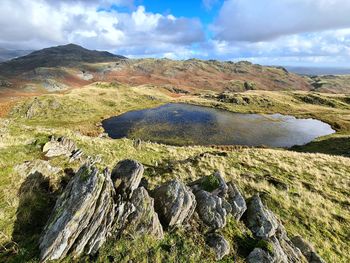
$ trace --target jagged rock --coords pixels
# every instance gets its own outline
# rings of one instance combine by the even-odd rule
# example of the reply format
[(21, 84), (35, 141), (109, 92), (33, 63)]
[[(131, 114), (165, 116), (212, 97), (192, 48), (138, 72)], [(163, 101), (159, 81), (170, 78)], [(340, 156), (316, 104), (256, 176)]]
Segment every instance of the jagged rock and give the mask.
[(64, 156), (70, 157), (72, 154), (76, 149), (76, 145), (74, 141), (69, 139), (65, 137), (61, 137), (56, 139), (53, 135), (51, 139), (51, 140), (45, 144), (43, 148), (43, 152), (45, 153), (45, 156), (49, 158), (61, 156), (66, 155)]
[(29, 106), (25, 114), (25, 116), (27, 119), (31, 119), (36, 116), (40, 113), (43, 107), (43, 103), (39, 100), (36, 98), (35, 97)]
[(196, 202), (197, 200), (197, 205), (196, 210), (200, 218), (206, 225), (212, 229), (216, 229), (223, 228), (226, 224), (226, 217), (229, 212), (226, 211), (230, 209), (230, 205), (225, 201), (221, 198), (217, 196), (203, 190), (195, 191)]
[(112, 172), (112, 178), (114, 185), (117, 190), (117, 193), (125, 192), (127, 195), (131, 196), (132, 192), (138, 187), (141, 181), (141, 179), (143, 175), (144, 169), (143, 165), (136, 161), (127, 159), (127, 160), (120, 161), (114, 168)]
[[(277, 228), (275, 236), (271, 238), (271, 242), (273, 246), (275, 254), (277, 259), (282, 259), (279, 261), (288, 263), (291, 262), (308, 262), (300, 251), (291, 241), (287, 235), (287, 233), (284, 228), (282, 224), (279, 222), (278, 228)], [(284, 259), (284, 261), (281, 260)]]
[(76, 160), (81, 159), (83, 152), (81, 149), (76, 149), (78, 150), (74, 150), (71, 154), (69, 161), (70, 162), (72, 162)]
[(126, 226), (125, 231), (133, 235), (137, 235), (146, 234), (151, 235), (159, 239), (163, 239), (163, 229), (158, 217), (158, 215), (154, 210), (154, 199), (150, 197), (146, 189), (142, 187), (138, 187), (140, 188), (135, 189), (130, 200), (130, 204), (134, 207), (133, 211), (128, 217), (128, 222)]
[(307, 262), (303, 255), (301, 253), (299, 249), (294, 246), (291, 242), (288, 237), (284, 238), (279, 238), (275, 236), (269, 240), (272, 245), (273, 251), (273, 257), (276, 262), (291, 263)]
[(137, 139), (133, 141), (133, 145), (136, 149), (140, 150), (141, 149), (141, 145), (142, 143), (141, 139), (137, 138), (139, 139)]
[(48, 222), (40, 239), (39, 247), (41, 252), (40, 256), (42, 261), (59, 259), (67, 255), (68, 251), (76, 257), (82, 253), (91, 254), (95, 253), (105, 240), (112, 226), (115, 211), (113, 200), (115, 193), (112, 181), (109, 173), (106, 169), (103, 174), (89, 164), (84, 164), (70, 181), (62, 194), (58, 199)]
[(219, 183), (219, 184), (218, 188), (213, 191), (212, 193), (221, 197), (224, 197), (226, 194), (228, 190), (228, 187), (221, 173), (221, 172), (218, 171), (214, 173), (214, 175), (217, 179)]
[(276, 231), (278, 227), (278, 222), (276, 218), (272, 212), (265, 208), (259, 196), (260, 195), (254, 195), (248, 204), (246, 220), (246, 223), (248, 227), (256, 237), (260, 238), (267, 239), (275, 235)]
[(230, 253), (230, 246), (229, 244), (222, 235), (215, 233), (209, 233), (206, 238), (206, 242), (208, 246), (214, 249), (216, 256), (216, 260), (221, 260), (222, 258)]
[(168, 227), (180, 225), (186, 222), (192, 215), (194, 211), (196, 206), (196, 202), (195, 197), (191, 190), (181, 182), (176, 180), (171, 180), (173, 181), (169, 181), (155, 189), (152, 194), (155, 201), (155, 209), (158, 214), (162, 224)]
[(248, 256), (246, 260), (247, 262), (248, 263), (271, 263), (275, 262), (273, 258), (264, 250), (260, 248), (255, 248)]
[(23, 177), (27, 177), (28, 175), (33, 174), (37, 172), (45, 176), (50, 176), (58, 174), (61, 170), (60, 168), (54, 167), (50, 165), (49, 161), (41, 160), (34, 160), (32, 161), (27, 161), (19, 165), (15, 166), (15, 170)]
[(301, 237), (300, 236), (296, 236), (291, 239), (291, 240), (294, 245), (298, 248), (299, 248), (301, 252), (310, 263), (325, 263), (325, 262), (317, 253), (312, 245)]
[(246, 210), (247, 208), (247, 206), (244, 198), (238, 189), (232, 182), (228, 183), (227, 198), (226, 200), (229, 202), (232, 208), (232, 210), (231, 212), (235, 219), (238, 220), (240, 219)]

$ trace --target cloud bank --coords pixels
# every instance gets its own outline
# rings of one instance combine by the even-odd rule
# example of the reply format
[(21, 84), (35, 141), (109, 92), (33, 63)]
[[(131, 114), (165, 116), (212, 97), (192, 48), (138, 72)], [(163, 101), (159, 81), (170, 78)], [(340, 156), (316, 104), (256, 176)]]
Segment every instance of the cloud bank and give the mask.
[(139, 6), (131, 12), (119, 12), (115, 9), (103, 9), (111, 4), (121, 6), (133, 6), (133, 1), (122, 0), (114, 1), (81, 1), (77, 0), (73, 1), (64, 0), (59, 2), (51, 0), (38, 0), (34, 1), (28, 0), (2, 0), (0, 12), (0, 46), (10, 48), (32, 49), (68, 43), (76, 43), (92, 49), (103, 49), (131, 55), (158, 55), (184, 49), (198, 42), (204, 41), (204, 33), (202, 25), (198, 19), (178, 18), (171, 15), (163, 15), (146, 11), (145, 7)]
[[(167, 57), (177, 59), (185, 59), (193, 57), (227, 60), (245, 59), (264, 64), (309, 64), (350, 66), (350, 0), (202, 0), (198, 2), (198, 10), (206, 9), (206, 15), (210, 14), (212, 23), (206, 24), (202, 21), (211, 21), (198, 11), (192, 10), (194, 17), (186, 17), (176, 16), (167, 10), (165, 14), (154, 12), (147, 7), (147, 0), (143, 1), (144, 5), (139, 5), (140, 1), (133, 0), (2, 0), (0, 10), (0, 47), (11, 49), (37, 49), (62, 44), (75, 43), (91, 49), (105, 50), (132, 57)], [(169, 5), (182, 4), (169, 1)]]

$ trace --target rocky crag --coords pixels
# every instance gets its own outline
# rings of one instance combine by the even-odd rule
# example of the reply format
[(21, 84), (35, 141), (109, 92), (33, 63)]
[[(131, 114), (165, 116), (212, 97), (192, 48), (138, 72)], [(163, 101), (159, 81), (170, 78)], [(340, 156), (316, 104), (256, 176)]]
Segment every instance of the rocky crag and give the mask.
[[(278, 219), (262, 202), (258, 194), (246, 200), (234, 182), (226, 182), (222, 174), (218, 172), (213, 175), (204, 177), (188, 184), (176, 179), (168, 181), (153, 189), (149, 189), (146, 178), (142, 176), (145, 170), (142, 164), (134, 160), (123, 160), (116, 164), (112, 171), (98, 169), (90, 157), (86, 163), (82, 165), (71, 179), (58, 199), (39, 241), (40, 257), (43, 262), (56, 259), (61, 259), (67, 256), (78, 257), (82, 255), (95, 255), (107, 240), (112, 240), (116, 242), (124, 235), (132, 236), (149, 235), (159, 240), (163, 238), (166, 231), (182, 227), (195, 221), (206, 226), (207, 230), (203, 232), (207, 245), (215, 252), (217, 260), (223, 259), (231, 250), (230, 244), (231, 240), (226, 240), (220, 230), (226, 225), (227, 219), (230, 214), (238, 221), (243, 221), (255, 238), (267, 245), (254, 248), (246, 259), (247, 262), (324, 262), (312, 246), (300, 237), (289, 238), (282, 224)], [(49, 144), (54, 144), (59, 149), (62, 145), (56, 140), (52, 140)], [(76, 147), (67, 147), (72, 151)], [(63, 145), (72, 145), (67, 142)]]

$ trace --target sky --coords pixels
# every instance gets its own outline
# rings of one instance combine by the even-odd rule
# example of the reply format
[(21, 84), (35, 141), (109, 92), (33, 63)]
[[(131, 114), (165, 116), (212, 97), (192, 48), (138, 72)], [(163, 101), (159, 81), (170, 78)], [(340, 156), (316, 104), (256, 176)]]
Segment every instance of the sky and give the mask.
[(105, 50), (132, 58), (147, 57), (164, 57), (174, 59), (187, 59), (191, 58), (229, 60), (235, 61), (244, 60), (265, 65), (350, 67), (350, 0), (186, 0), (38, 0), (0, 0), (0, 47), (10, 49), (37, 49), (70, 43), (74, 43), (90, 49)]

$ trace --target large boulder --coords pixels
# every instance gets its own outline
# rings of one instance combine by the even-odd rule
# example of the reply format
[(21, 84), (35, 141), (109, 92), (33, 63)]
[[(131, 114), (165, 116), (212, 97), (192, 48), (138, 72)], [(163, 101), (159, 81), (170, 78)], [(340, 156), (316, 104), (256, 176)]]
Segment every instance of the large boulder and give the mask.
[(273, 213), (264, 207), (259, 195), (254, 195), (248, 204), (246, 217), (246, 221), (247, 227), (251, 230), (255, 237), (260, 238), (267, 239), (275, 235), (277, 229), (279, 225), (277, 219)]
[(153, 190), (152, 195), (155, 201), (155, 209), (158, 214), (162, 224), (168, 227), (180, 225), (186, 222), (192, 215), (194, 211), (196, 206), (196, 202), (195, 197), (191, 190), (181, 182), (177, 180), (174, 180), (166, 182), (166, 183)]
[(298, 248), (299, 248), (301, 252), (310, 263), (325, 263), (324, 259), (322, 259), (320, 255), (318, 255), (313, 246), (308, 242), (301, 237), (300, 236), (296, 236), (291, 239), (291, 240), (294, 245)]
[(39, 173), (47, 177), (49, 177), (58, 174), (61, 170), (62, 169), (53, 166), (48, 162), (50, 161), (42, 160), (35, 160), (31, 161), (27, 161), (21, 164), (15, 166), (15, 170), (24, 178), (31, 174), (38, 173)]
[(231, 208), (229, 204), (221, 198), (213, 194), (203, 190), (199, 190), (195, 192), (197, 204), (196, 210), (200, 218), (206, 225), (212, 229), (216, 229), (223, 228), (226, 224), (226, 217)]
[(216, 260), (221, 260), (222, 258), (230, 253), (230, 246), (229, 244), (222, 235), (215, 233), (211, 233), (207, 235), (206, 240), (207, 245), (213, 249), (216, 255)]
[(43, 148), (43, 152), (45, 153), (45, 156), (49, 158), (61, 156), (65, 156), (70, 157), (77, 149), (76, 145), (74, 141), (65, 137), (56, 138), (52, 136), (50, 141), (45, 144)]
[(42, 261), (59, 259), (65, 256), (69, 252), (76, 256), (82, 253), (91, 254), (95, 253), (104, 242), (111, 229), (115, 212), (113, 199), (115, 192), (110, 174), (106, 169), (102, 174), (94, 167), (89, 164), (85, 164), (79, 170), (69, 183), (62, 194), (58, 199), (51, 215), (40, 239), (39, 247), (41, 252), (40, 256)]
[(234, 217), (237, 221), (241, 218), (245, 211), (246, 211), (247, 207), (246, 203), (244, 198), (238, 189), (232, 182), (228, 183), (227, 196), (226, 200), (229, 202), (232, 208), (231, 212)]
[(132, 192), (138, 187), (141, 181), (144, 171), (144, 169), (143, 165), (136, 161), (127, 159), (128, 160), (123, 160), (118, 163), (117, 164), (112, 171), (112, 175), (111, 176), (115, 187), (117, 191), (117, 195), (118, 193), (122, 193), (124, 192), (131, 196)]
[(154, 210), (154, 200), (149, 195), (146, 189), (142, 187), (138, 187), (140, 188), (135, 189), (130, 200), (130, 204), (134, 207), (133, 211), (128, 217), (128, 222), (124, 230), (127, 233), (129, 233), (134, 236), (137, 235), (143, 235), (145, 234), (150, 235), (158, 239), (163, 239), (163, 229), (158, 217), (158, 215)]

